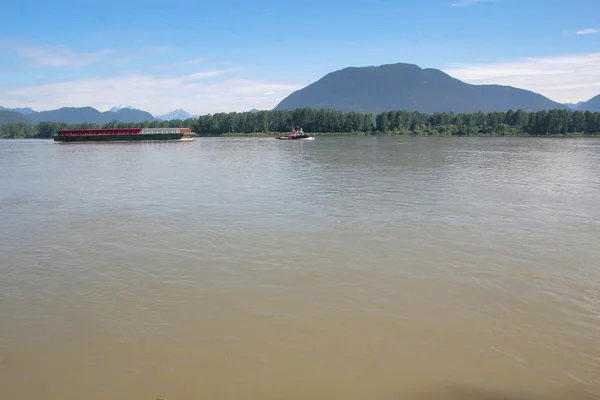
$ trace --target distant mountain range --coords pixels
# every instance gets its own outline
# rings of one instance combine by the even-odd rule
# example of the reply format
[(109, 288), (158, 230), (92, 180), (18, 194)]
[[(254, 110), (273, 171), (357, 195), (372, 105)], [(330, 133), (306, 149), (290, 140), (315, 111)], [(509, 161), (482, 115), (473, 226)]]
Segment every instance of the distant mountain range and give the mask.
[[(537, 93), (508, 86), (494, 85), (471, 85), (454, 78), (438, 69), (423, 69), (416, 65), (399, 63), (395, 64), (367, 67), (350, 67), (330, 73), (308, 86), (292, 93), (275, 106), (275, 110), (289, 110), (306, 107), (317, 108), (325, 108), (347, 112), (352, 111), (377, 113), (390, 110), (407, 110), (427, 113), (438, 112), (486, 112), (514, 110), (536, 111), (548, 109), (563, 109), (567, 108), (580, 111), (593, 111), (600, 112), (600, 95), (585, 102), (562, 104), (553, 101)], [(7, 123), (37, 123), (43, 121), (53, 122), (102, 124), (115, 120), (122, 122), (139, 122), (161, 120), (182, 120), (199, 117), (181, 109), (156, 116), (128, 105), (118, 105), (105, 112), (101, 112), (91, 107), (66, 107), (55, 110), (38, 112), (28, 108), (19, 108), (9, 109), (0, 106), (0, 125)], [(259, 112), (256, 108), (249, 112)]]
[(166, 114), (158, 115), (157, 114), (156, 119), (161, 120), (165, 120), (169, 121), (174, 120), (185, 120), (191, 118), (195, 118), (199, 117), (196, 115), (192, 115), (186, 111), (182, 109), (177, 109)]
[(182, 109), (175, 110), (169, 113), (155, 116), (145, 111), (136, 109), (128, 105), (113, 106), (109, 111), (101, 112), (94, 108), (90, 107), (66, 107), (55, 110), (38, 112), (28, 108), (9, 109), (0, 106), (0, 125), (8, 123), (30, 123), (32, 124), (44, 121), (51, 122), (63, 122), (71, 124), (85, 123), (102, 124), (116, 120), (120, 122), (139, 122), (161, 120), (183, 120), (191, 118), (197, 118), (199, 115), (193, 115)]
[(136, 122), (153, 121), (156, 119), (149, 113), (144, 111), (126, 108), (121, 109), (117, 111), (111, 111), (101, 112), (91, 107), (67, 107), (56, 110), (39, 112), (28, 116), (34, 122), (39, 122), (43, 121), (54, 122), (63, 122), (71, 124), (84, 123), (88, 123), (103, 124), (115, 120), (122, 122)]
[(21, 114), (27, 115), (32, 114), (37, 112), (35, 111), (30, 108), (15, 108), (11, 109), (0, 106), (0, 111), (10, 111), (17, 112)]
[(143, 111), (130, 108), (123, 108), (116, 111), (111, 111), (101, 112), (91, 107), (66, 107), (55, 110), (29, 113), (20, 111), (6, 110), (0, 110), (0, 125), (12, 122), (17, 122), (34, 124), (40, 122), (62, 122), (70, 124), (88, 123), (99, 124), (104, 124), (114, 120), (122, 122), (137, 122), (152, 121), (156, 120), (150, 113)]

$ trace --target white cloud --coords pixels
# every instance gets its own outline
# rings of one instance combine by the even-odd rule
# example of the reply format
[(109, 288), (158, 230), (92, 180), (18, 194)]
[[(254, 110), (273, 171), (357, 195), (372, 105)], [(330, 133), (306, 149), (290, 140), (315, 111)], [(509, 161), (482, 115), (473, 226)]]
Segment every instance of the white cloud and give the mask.
[(188, 65), (198, 64), (203, 62), (204, 60), (204, 58), (202, 57), (197, 57), (186, 61), (185, 63)]
[(169, 47), (165, 46), (149, 46), (145, 47), (145, 49), (147, 52), (154, 53), (165, 53), (165, 52), (169, 51)]
[(201, 71), (177, 76), (161, 77), (140, 73), (123, 76), (92, 79), (85, 79), (9, 88), (0, 88), (0, 104), (6, 107), (31, 107), (38, 110), (46, 110), (67, 107), (93, 106), (103, 112), (116, 104), (128, 104), (156, 115), (182, 108), (194, 114), (236, 111), (246, 111), (253, 108), (262, 109), (270, 109), (291, 92), (305, 86), (298, 84), (273, 82), (261, 79), (246, 79), (230, 75), (233, 69)]
[(218, 69), (198, 72), (192, 73), (181, 77), (182, 81), (196, 80), (209, 77), (215, 77), (231, 73), (242, 69), (240, 68), (230, 68), (228, 69)]
[(454, 7), (464, 7), (474, 5), (480, 3), (497, 1), (495, 0), (461, 0), (451, 4), (453, 8)]
[(576, 32), (577, 36), (578, 35), (596, 34), (600, 33), (600, 29), (596, 29), (588, 28)]
[[(187, 60), (175, 62), (171, 62), (157, 65), (154, 66), (154, 68), (161, 69), (169, 69), (183, 67), (188, 67), (199, 64), (204, 63), (204, 57), (196, 57)], [(216, 64), (214, 64), (218, 66), (220, 65)]]
[[(120, 52), (114, 49), (103, 49), (92, 51), (87, 51), (79, 52), (67, 46), (61, 45), (49, 45), (35, 44), (18, 41), (4, 41), (0, 43), (0, 49), (28, 62), (31, 66), (39, 68), (82, 68), (94, 64), (122, 64), (131, 62), (136, 59), (149, 57), (169, 51), (169, 48), (162, 46), (146, 46), (126, 53)], [(200, 57), (186, 62), (185, 65), (196, 64), (200, 62)]]
[(115, 53), (116, 50), (108, 49), (91, 52), (87, 52), (77, 53), (68, 47), (59, 45), (54, 46), (44, 45), (27, 45), (23, 46), (17, 46), (14, 50), (18, 56), (28, 60), (38, 67), (71, 67), (76, 68), (81, 67), (98, 62)]
[(523, 58), (517, 61), (487, 64), (455, 64), (443, 70), (452, 76), (472, 84), (493, 84), (508, 85), (533, 91), (560, 102), (576, 102), (589, 99), (600, 93), (600, 53), (593, 54), (578, 54), (539, 58)]

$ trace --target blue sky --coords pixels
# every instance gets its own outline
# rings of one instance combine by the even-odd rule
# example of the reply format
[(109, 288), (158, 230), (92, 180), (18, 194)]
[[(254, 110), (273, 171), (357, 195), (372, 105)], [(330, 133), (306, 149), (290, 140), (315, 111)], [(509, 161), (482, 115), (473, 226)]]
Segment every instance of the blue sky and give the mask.
[(348, 66), (362, 66), (404, 62), (442, 70), (466, 82), (507, 84), (536, 91), (557, 101), (574, 102), (588, 99), (600, 93), (600, 1), (596, 0), (420, 0), (324, 1), (304, 0), (289, 2), (265, 0), (249, 1), (112, 1), (16, 1), (3, 3), (0, 30), (0, 105), (7, 107), (31, 107), (38, 110), (89, 105), (104, 111), (116, 104), (128, 104), (158, 115), (180, 107), (194, 114), (271, 108), (291, 92), (317, 80), (327, 73)]

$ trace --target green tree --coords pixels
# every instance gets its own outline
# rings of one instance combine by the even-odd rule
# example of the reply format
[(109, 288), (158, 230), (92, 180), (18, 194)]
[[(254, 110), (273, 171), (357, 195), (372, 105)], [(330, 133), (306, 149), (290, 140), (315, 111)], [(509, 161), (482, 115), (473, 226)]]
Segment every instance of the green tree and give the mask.
[(385, 112), (377, 115), (376, 120), (376, 130), (384, 133), (388, 131), (389, 129), (389, 125), (388, 114), (389, 113)]

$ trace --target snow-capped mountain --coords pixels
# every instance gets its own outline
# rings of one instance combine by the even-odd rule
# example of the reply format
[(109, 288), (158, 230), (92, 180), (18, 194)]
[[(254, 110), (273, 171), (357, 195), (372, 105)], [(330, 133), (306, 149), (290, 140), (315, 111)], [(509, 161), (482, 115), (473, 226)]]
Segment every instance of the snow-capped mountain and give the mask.
[(180, 120), (184, 120), (195, 117), (186, 111), (182, 109), (178, 109), (162, 115), (157, 115), (156, 118), (160, 120), (165, 120), (169, 121), (178, 119)]
[(135, 110), (135, 108), (129, 105), (118, 105), (113, 107), (108, 111), (113, 112), (117, 112), (121, 110), (122, 109), (128, 109)]

